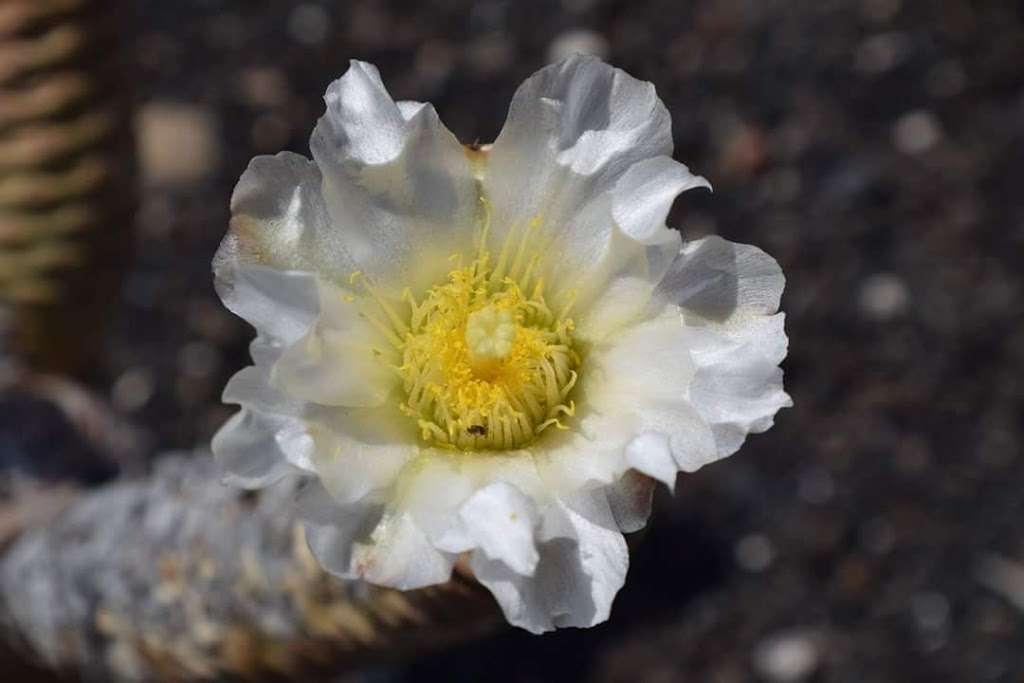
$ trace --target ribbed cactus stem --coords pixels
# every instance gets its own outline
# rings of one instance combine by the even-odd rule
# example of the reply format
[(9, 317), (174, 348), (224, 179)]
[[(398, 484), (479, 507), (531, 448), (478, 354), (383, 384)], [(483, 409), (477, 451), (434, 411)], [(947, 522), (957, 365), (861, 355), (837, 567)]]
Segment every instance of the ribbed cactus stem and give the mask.
[(8, 311), (0, 325), (0, 351), (11, 353), (39, 368), (52, 371), (77, 372), (87, 365), (99, 342), (129, 252), (134, 182), (126, 83), (118, 52), (119, 24), (127, 14), (116, 0), (7, 0), (0, 5), (0, 306)]

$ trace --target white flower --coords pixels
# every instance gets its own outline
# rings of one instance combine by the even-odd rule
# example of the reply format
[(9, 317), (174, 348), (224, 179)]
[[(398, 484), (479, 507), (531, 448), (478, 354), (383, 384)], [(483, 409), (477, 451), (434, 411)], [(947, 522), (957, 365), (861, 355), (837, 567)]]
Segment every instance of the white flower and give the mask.
[(494, 594), (510, 622), (534, 632), (604, 622), (627, 571), (628, 555), (623, 535), (645, 525), (654, 478), (672, 486), (677, 471), (690, 471), (737, 451), (748, 433), (767, 430), (778, 408), (789, 405), (778, 366), (788, 347), (778, 306), (784, 279), (776, 262), (758, 249), (712, 237), (686, 243), (664, 221), (676, 195), (708, 183), (671, 158), (670, 116), (651, 86), (590, 57), (574, 57), (539, 71), (516, 92), (505, 126), (488, 153), (462, 147), (428, 104), (392, 101), (373, 65), (357, 62), (326, 93), (327, 110), (311, 136), (312, 161), (291, 153), (255, 158), (234, 190), (231, 227), (214, 262), (218, 290), (226, 305), (258, 330), (251, 349), (254, 362), (229, 381), (223, 399), (242, 408), (215, 437), (213, 448), (229, 483), (261, 488), (290, 473), (310, 479), (298, 503), (312, 551), (329, 572), (408, 590), (445, 581), (464, 552), (477, 579)]

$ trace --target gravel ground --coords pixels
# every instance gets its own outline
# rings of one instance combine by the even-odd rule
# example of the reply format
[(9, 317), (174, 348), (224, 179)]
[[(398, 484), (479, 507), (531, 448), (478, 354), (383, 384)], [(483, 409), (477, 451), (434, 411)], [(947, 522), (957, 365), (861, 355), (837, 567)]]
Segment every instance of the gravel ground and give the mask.
[(738, 455), (680, 480), (674, 496), (663, 495), (608, 625), (536, 638), (516, 632), (396, 668), (355, 675), (353, 681), (543, 681), (1024, 681), (1024, 614), (987, 582), (1024, 592), (1024, 583), (986, 557), (1024, 558), (1024, 458), (1021, 454), (1024, 338), (1020, 271), (1024, 258), (1024, 8), (1011, 0), (604, 1), (273, 2), (268, 0), (136, 0), (139, 21), (133, 44), (144, 178), (138, 254), (96, 382), (163, 450), (203, 444), (231, 411), (217, 402), (226, 378), (245, 363), (249, 329), (222, 309), (213, 292), (208, 262), (226, 227), (229, 191), (251, 156), (286, 149), (304, 153), (324, 88), (354, 57), (376, 62), (396, 98), (429, 100), (463, 141), (494, 139), (517, 83), (550, 59), (582, 48), (655, 84), (673, 115), (677, 157), (714, 182), (716, 192), (687, 194), (670, 219), (688, 238), (710, 233), (759, 245), (780, 260), (789, 281), (783, 301), (791, 343), (785, 379), (795, 402), (769, 434), (753, 437)]

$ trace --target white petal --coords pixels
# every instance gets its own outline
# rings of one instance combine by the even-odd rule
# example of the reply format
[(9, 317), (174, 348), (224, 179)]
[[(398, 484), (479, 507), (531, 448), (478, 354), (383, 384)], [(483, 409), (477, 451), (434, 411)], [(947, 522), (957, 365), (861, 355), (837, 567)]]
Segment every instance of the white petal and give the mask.
[(686, 244), (656, 294), (657, 301), (672, 301), (680, 306), (687, 324), (686, 343), (696, 367), (690, 392), (692, 403), (712, 428), (719, 458), (735, 452), (748, 434), (767, 430), (773, 424), (775, 412), (792, 404), (783, 389), (782, 372), (778, 365), (786, 355), (788, 343), (784, 330), (784, 315), (776, 314), (785, 280), (776, 261), (756, 247), (729, 242), (718, 237), (709, 237)]
[[(467, 552), (484, 544), (493, 525), (503, 525), (514, 521), (517, 526), (535, 518), (535, 512), (521, 509), (519, 502), (549, 495), (538, 473), (534, 458), (527, 452), (488, 453), (485, 457), (464, 458), (447, 451), (422, 451), (402, 472), (390, 501), (392, 506), (409, 514), (435, 547), (450, 553)], [(503, 506), (504, 511), (498, 521), (492, 521), (478, 514), (489, 509), (497, 510)]]
[(735, 317), (742, 323), (749, 315), (771, 315), (777, 311), (785, 282), (781, 269), (773, 258), (755, 246), (730, 242), (716, 235), (686, 243), (658, 289), (659, 300), (677, 304), (688, 314), (716, 323), (727, 324)]
[(227, 308), (251, 324), (256, 330), (261, 344), (276, 350), (294, 342), (305, 334), (314, 323), (319, 312), (319, 300), (316, 277), (311, 273), (299, 271), (285, 271), (257, 264), (227, 260), (216, 264), (216, 289)]
[[(421, 453), (402, 473), (391, 501), (392, 506), (408, 514), (435, 547), (448, 552), (458, 553), (468, 549), (458, 515), (458, 508), (475, 492), (476, 484), (465, 472), (460, 459), (446, 452)], [(457, 533), (460, 538), (453, 546), (453, 533)]]
[[(677, 234), (665, 228), (664, 220), (675, 194), (706, 183), (669, 158), (672, 147), (669, 114), (649, 83), (641, 82), (593, 57), (577, 56), (540, 70), (521, 86), (514, 97), (506, 123), (491, 150), (482, 185), (492, 208), (491, 244), (498, 249), (511, 231), (516, 238), (534, 229), (530, 242), (542, 258), (536, 270), (545, 277), (557, 307), (572, 295), (580, 312), (610, 298), (604, 294), (611, 291), (616, 304), (622, 303), (621, 292), (638, 288), (639, 295), (628, 298), (630, 313), (642, 309), (680, 242)], [(621, 314), (605, 313), (601, 318), (604, 327), (620, 322)], [(632, 286), (615, 286), (617, 278), (634, 278)]]
[[(490, 172), (515, 185), (528, 210), (532, 198), (544, 194), (541, 181), (559, 168), (573, 171), (577, 176), (618, 176), (636, 161), (671, 154), (672, 148), (670, 115), (656, 95), (652, 84), (639, 81), (593, 57), (578, 55), (542, 69), (525, 81), (514, 95), (506, 122), (491, 151)], [(501, 196), (511, 195), (515, 188), (509, 188)], [(530, 180), (531, 168), (537, 175)]]
[(363, 318), (349, 296), (332, 285), (320, 283), (320, 315), (316, 325), (303, 337), (287, 348), (273, 366), (272, 381), (288, 393), (299, 398), (324, 405), (358, 407), (376, 406), (384, 402), (396, 384), (396, 375), (390, 367), (400, 362), (387, 340)]
[(578, 292), (590, 292), (589, 296), (577, 301), (578, 308), (584, 311), (577, 325), (577, 337), (588, 342), (600, 342), (640, 317), (650, 301), (653, 292), (677, 257), (681, 239), (678, 232), (666, 229), (665, 221), (674, 200), (682, 192), (699, 187), (711, 188), (706, 179), (691, 174), (685, 166), (667, 157), (657, 157), (637, 162), (618, 179), (611, 194), (611, 214), (618, 231), (613, 234), (609, 249), (612, 258), (591, 265), (587, 272), (579, 276), (574, 286)]
[[(695, 370), (693, 363), (686, 352), (684, 325), (681, 316), (672, 307), (666, 307), (659, 316), (635, 325), (607, 343), (605, 347), (595, 350), (595, 357), (588, 368), (590, 377), (585, 381), (612, 385), (616, 393), (627, 393), (631, 396), (642, 396), (646, 398), (670, 400), (683, 396)], [(588, 387), (586, 394), (591, 397), (593, 390)], [(607, 395), (608, 391), (602, 391), (601, 396)]]
[(478, 491), (458, 509), (458, 515), (473, 546), (478, 547), (491, 560), (502, 562), (515, 572), (524, 575), (532, 575), (538, 563), (539, 556), (534, 540), (534, 534), (539, 518), (535, 503), (515, 487), (503, 482), (497, 482)]
[(225, 482), (247, 488), (262, 488), (290, 473), (312, 471), (312, 443), (302, 436), (304, 430), (300, 417), (304, 408), (302, 403), (269, 386), (266, 369), (251, 365), (235, 374), (224, 389), (223, 400), (227, 403), (235, 403), (242, 406), (242, 410), (230, 419), (216, 434), (212, 442), (212, 450)]
[(545, 515), (543, 535), (549, 539), (568, 537), (576, 539), (579, 566), (583, 574), (589, 578), (589, 585), (585, 588), (577, 583), (572, 584), (576, 590), (566, 590), (564, 596), (570, 607), (563, 615), (554, 619), (557, 626), (590, 626), (607, 620), (615, 596), (623, 584), (629, 563), (628, 548), (616, 525), (603, 491), (581, 491), (574, 495), (561, 498), (557, 504), (558, 515)]
[(662, 482), (671, 489), (674, 487), (678, 466), (673, 456), (668, 435), (657, 432), (646, 432), (631, 440), (626, 449), (626, 456), (629, 463), (633, 468)]
[(524, 82), (513, 98), (508, 118), (491, 151), (484, 179), (484, 191), (492, 206), (492, 235), (498, 246), (511, 229), (522, 231), (535, 221), (541, 234), (535, 240), (543, 252), (558, 256), (547, 265), (552, 277), (567, 271), (574, 275), (585, 273), (598, 262), (616, 256), (608, 251), (613, 232), (610, 194), (619, 178), (636, 162), (672, 153), (670, 117), (649, 83), (642, 83), (594, 58), (577, 56), (541, 70)]
[(315, 444), (315, 471), (335, 499), (342, 503), (351, 503), (392, 488), (405, 465), (416, 455), (418, 448), (413, 422), (387, 405), (379, 408), (353, 409), (319, 409), (310, 415), (307, 430)]
[(275, 416), (265, 415), (248, 410), (242, 410), (230, 418), (218, 431), (212, 441), (212, 449), (224, 483), (248, 489), (256, 489), (265, 487), (296, 471), (283, 454), (275, 438), (276, 433), (285, 426), (285, 421)]
[(686, 166), (666, 156), (661, 156), (639, 162), (632, 166), (617, 182), (613, 194), (612, 214), (622, 231), (643, 244), (655, 244), (666, 240), (665, 221), (673, 202), (680, 193), (699, 187), (710, 189), (710, 184), (705, 178), (691, 174)]
[(407, 512), (386, 516), (374, 530), (367, 544), (357, 544), (353, 558), (357, 576), (373, 583), (408, 590), (445, 582), (450, 578), (456, 555), (437, 550)]
[(688, 333), (676, 308), (668, 306), (655, 318), (633, 326), (601, 347), (592, 350), (587, 373), (583, 379), (583, 393), (594, 412), (608, 420), (613, 416), (632, 415), (632, 429), (623, 444), (625, 464), (662, 481), (671, 487), (675, 481), (666, 452), (660, 447), (666, 444), (677, 468), (690, 471), (718, 458), (711, 428), (696, 408), (690, 389), (697, 368), (688, 351)]
[[(717, 458), (714, 437), (709, 426), (691, 403), (689, 390), (696, 368), (688, 353), (687, 333), (677, 308), (668, 305), (657, 317), (632, 326), (590, 350), (585, 371), (582, 375), (575, 429), (569, 433), (545, 435), (543, 469), (552, 489), (561, 492), (615, 482), (631, 467), (673, 486), (675, 469), (693, 470)], [(670, 447), (668, 453), (654, 446), (664, 442)], [(633, 445), (639, 435), (645, 438)]]
[[(588, 344), (599, 344), (644, 318), (650, 306), (653, 294), (677, 254), (681, 239), (678, 232), (663, 229), (658, 238), (664, 241), (653, 244), (645, 244), (625, 235), (618, 227), (612, 233), (604, 256), (593, 261), (586, 271), (576, 273), (563, 285), (575, 295), (572, 310), (576, 324), (575, 337)], [(567, 267), (564, 272), (568, 274), (572, 272)]]
[(714, 431), (719, 458), (738, 451), (748, 433), (764, 432), (773, 425), (775, 413), (781, 408), (791, 406), (793, 402), (783, 389), (783, 373), (777, 364), (786, 347), (786, 339), (783, 330), (783, 313), (766, 319), (764, 337), (745, 338), (707, 329), (694, 330), (691, 334), (692, 353), (698, 367), (691, 389), (693, 403)]
[(477, 579), (493, 593), (509, 622), (535, 633), (568, 626), (587, 627), (604, 621), (608, 618), (614, 597), (623, 584), (628, 564), (628, 551), (603, 494), (598, 491), (579, 495), (570, 501), (556, 500), (543, 512), (547, 536), (538, 548), (540, 556), (534, 576), (526, 577), (513, 571), (503, 562), (488, 559), (483, 553), (475, 553), (471, 559), (471, 567)]
[[(406, 590), (448, 581), (456, 555), (438, 550), (410, 512), (395, 505), (394, 494), (374, 495), (384, 489), (399, 486), (397, 479), (415, 449), (357, 442), (356, 435), (372, 443), (369, 433), (355, 434), (370, 421), (347, 415), (352, 420), (343, 431), (333, 432), (313, 424), (312, 431), (317, 437), (318, 468), (319, 480), (305, 491), (300, 506), (300, 514), (305, 522), (308, 542), (314, 554), (327, 570), (341, 577), (358, 579)], [(346, 443), (331, 454), (324, 454), (332, 449), (324, 443)], [(384, 425), (369, 426), (368, 433)], [(377, 411), (354, 411), (370, 414)]]
[(605, 276), (606, 286), (596, 293), (590, 306), (574, 318), (575, 326), (574, 337), (588, 344), (600, 344), (638, 319), (649, 305), (651, 297), (658, 280), (653, 275), (649, 277), (641, 274), (648, 269), (646, 253), (639, 256), (626, 263), (619, 273)]
[(629, 468), (625, 458), (625, 446), (641, 427), (638, 417), (630, 411), (616, 410), (607, 414), (578, 407), (573, 430), (546, 433), (535, 449), (538, 468), (549, 490), (557, 495), (614, 484)]
[(325, 96), (327, 108), (312, 134), (310, 149), (324, 177), (324, 193), (335, 227), (324, 239), (322, 249), (354, 262), (370, 281), (396, 296), (406, 285), (418, 290), (433, 283), (450, 269), (446, 256), (472, 245), (479, 205), (473, 171), (461, 145), (439, 120), (431, 104), (396, 103), (387, 92), (375, 67), (354, 60), (344, 76), (330, 85)]
[(284, 270), (301, 270), (319, 273), (340, 281), (358, 268), (358, 264), (340, 247), (336, 228), (328, 210), (322, 193), (323, 177), (317, 165), (305, 157), (287, 151), (273, 156), (261, 156), (254, 158), (240, 178), (232, 195), (230, 231), (223, 241), (214, 262), (215, 272), (233, 263), (260, 263)]
[(639, 530), (645, 526), (651, 512), (652, 500), (655, 483), (651, 478), (634, 471), (628, 471), (616, 482), (605, 489), (610, 509), (618, 527), (623, 533), (631, 533)]
[(306, 539), (312, 553), (319, 563), (330, 573), (345, 578), (355, 578), (359, 575), (352, 556), (358, 539), (368, 537), (381, 518), (381, 508), (369, 503), (344, 506), (338, 504), (318, 481), (312, 480), (300, 491), (297, 502), (297, 511), (304, 524)]

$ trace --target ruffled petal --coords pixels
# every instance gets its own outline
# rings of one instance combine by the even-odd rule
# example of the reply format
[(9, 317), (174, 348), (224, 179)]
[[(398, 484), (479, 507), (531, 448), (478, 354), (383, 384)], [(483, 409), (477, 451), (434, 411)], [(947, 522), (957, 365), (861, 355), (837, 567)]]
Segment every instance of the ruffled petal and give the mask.
[[(527, 220), (541, 209), (553, 209), (551, 218), (565, 217), (594, 197), (594, 183), (608, 189), (633, 163), (672, 153), (671, 124), (668, 111), (656, 96), (653, 85), (635, 79), (593, 57), (578, 55), (544, 68), (526, 80), (513, 97), (507, 120), (491, 151), (485, 184), (497, 215), (511, 224)], [(547, 184), (554, 179), (561, 184), (553, 188)]]
[(590, 267), (579, 279), (578, 291), (593, 292), (589, 298), (580, 301), (582, 312), (577, 327), (577, 335), (588, 342), (601, 342), (642, 316), (655, 290), (676, 258), (682, 241), (678, 232), (666, 229), (665, 221), (674, 200), (681, 193), (698, 187), (711, 188), (704, 178), (691, 174), (685, 166), (667, 157), (656, 157), (635, 163), (616, 183), (611, 195), (611, 214), (617, 229), (613, 234), (609, 249), (611, 257)]
[(553, 490), (561, 492), (612, 484), (631, 468), (662, 481), (672, 488), (677, 470), (692, 471), (718, 458), (715, 441), (710, 425), (692, 403), (690, 390), (697, 368), (688, 353), (688, 331), (676, 306), (665, 306), (659, 316), (634, 324), (589, 352), (586, 371), (582, 374), (575, 428), (567, 433), (546, 434), (539, 455), (544, 476)]
[(498, 249), (511, 233), (513, 242), (526, 236), (542, 258), (537, 270), (545, 276), (558, 306), (573, 298), (579, 312), (601, 303), (604, 312), (595, 314), (596, 325), (584, 320), (580, 336), (589, 340), (643, 309), (653, 288), (678, 250), (679, 237), (663, 223), (674, 197), (684, 190), (708, 184), (668, 157), (672, 149), (670, 117), (649, 83), (643, 83), (593, 57), (576, 56), (541, 70), (522, 85), (514, 97), (507, 120), (490, 153), (483, 181), (484, 193), (491, 205), (491, 240)]
[(634, 469), (660, 481), (670, 488), (674, 487), (677, 473), (679, 468), (676, 461), (673, 457), (669, 435), (657, 432), (646, 432), (631, 440), (626, 449), (626, 460)]
[(276, 434), (285, 426), (286, 421), (275, 416), (265, 415), (246, 410), (242, 410), (235, 414), (221, 427), (213, 438), (211, 446), (224, 483), (248, 489), (258, 489), (271, 485), (296, 470), (285, 458), (275, 438)]
[(313, 467), (326, 488), (339, 503), (346, 504), (356, 502), (368, 497), (380, 498), (394, 487), (403, 469), (416, 455), (419, 449), (414, 426), (410, 420), (388, 406), (377, 408), (350, 409), (332, 408), (316, 408), (311, 410), (307, 420), (306, 430), (315, 445)]
[(407, 513), (386, 513), (379, 503), (368, 501), (346, 505), (340, 504), (319, 482), (312, 482), (301, 493), (298, 502), (299, 517), (303, 520), (308, 544), (313, 555), (327, 571), (342, 578), (361, 579), (380, 585), (409, 590), (444, 582), (449, 579), (456, 555), (437, 551)]
[[(395, 508), (409, 514), (436, 547), (446, 552), (461, 553), (479, 547), (486, 530), (478, 525), (491, 523), (478, 519), (475, 513), (487, 509), (492, 502), (496, 506), (498, 493), (507, 493), (506, 486), (531, 500), (546, 496), (546, 488), (538, 473), (534, 460), (527, 452), (488, 453), (485, 457), (467, 458), (448, 451), (430, 449), (411, 460), (397, 481), (391, 503)], [(502, 500), (519, 519), (533, 518), (533, 513), (517, 509), (515, 494), (509, 493)], [(488, 486), (498, 486), (497, 491), (487, 491)]]
[(337, 240), (334, 222), (327, 208), (322, 191), (323, 179), (319, 167), (308, 158), (289, 152), (283, 152), (276, 155), (255, 157), (239, 179), (232, 196), (230, 229), (214, 259), (214, 268), (218, 275), (223, 268), (239, 262), (264, 264), (282, 270), (300, 270), (344, 277), (359, 267), (346, 252), (331, 247)]
[(747, 434), (765, 431), (772, 425), (776, 411), (793, 403), (782, 387), (783, 372), (778, 366), (786, 355), (788, 342), (784, 329), (784, 314), (777, 313), (785, 279), (776, 261), (756, 247), (729, 242), (719, 237), (709, 237), (686, 244), (656, 294), (656, 300), (678, 303), (686, 323), (686, 345), (696, 368), (689, 395), (693, 404), (714, 432), (718, 457), (724, 457), (738, 450)]
[(616, 183), (612, 197), (612, 213), (616, 223), (625, 234), (646, 245), (669, 242), (675, 246), (675, 240), (670, 238), (670, 231), (664, 230), (666, 218), (675, 199), (683, 192), (700, 187), (710, 190), (712, 185), (704, 178), (692, 174), (686, 166), (666, 156), (660, 156), (638, 162), (628, 169)]
[(320, 314), (317, 322), (307, 334), (288, 347), (273, 366), (271, 380), (284, 391), (298, 398), (323, 405), (357, 407), (377, 406), (384, 402), (397, 383), (397, 377), (390, 367), (401, 362), (388, 342), (360, 313), (351, 297), (329, 283), (320, 283)]
[(716, 458), (715, 442), (709, 426), (693, 404), (691, 386), (697, 368), (688, 353), (688, 334), (677, 308), (667, 305), (658, 316), (631, 327), (604, 346), (592, 351), (587, 374), (584, 378), (583, 393), (595, 414), (602, 416), (631, 416), (631, 420), (623, 450), (623, 469), (628, 465), (673, 487), (676, 469), (692, 471)]
[(619, 529), (624, 533), (633, 533), (643, 528), (646, 524), (651, 513), (653, 495), (655, 483), (652, 479), (635, 471), (627, 471), (618, 481), (605, 488), (610, 510)]
[(689, 317), (723, 325), (743, 324), (752, 315), (771, 315), (777, 312), (785, 283), (785, 278), (777, 261), (755, 246), (731, 242), (715, 235), (686, 243), (658, 287), (658, 300), (679, 305)]
[(384, 518), (376, 527), (367, 542), (356, 544), (353, 557), (356, 575), (350, 578), (359, 578), (378, 584), (405, 590), (409, 590), (445, 582), (449, 580), (457, 555), (440, 551), (432, 545), (426, 535), (408, 513), (399, 513)]
[(313, 444), (306, 434), (300, 418), (303, 408), (302, 402), (278, 391), (269, 385), (266, 369), (251, 365), (236, 373), (226, 386), (223, 396), (224, 402), (238, 404), (242, 407), (215, 435), (211, 445), (219, 469), (226, 483), (246, 488), (263, 488), (289, 474), (311, 472), (313, 468)]
[(540, 558), (534, 539), (540, 516), (534, 501), (513, 485), (503, 482), (496, 482), (479, 490), (457, 509), (459, 528), (451, 532), (437, 544), (452, 552), (463, 552), (478, 548), (490, 560), (502, 562), (512, 571), (525, 576), (532, 575)]
[(786, 337), (783, 329), (784, 315), (778, 314), (766, 319), (761, 326), (764, 335), (745, 334), (736, 330), (731, 334), (702, 329), (690, 333), (691, 354), (698, 368), (690, 391), (693, 402), (704, 419), (710, 424), (715, 437), (719, 457), (724, 457), (738, 450), (748, 433), (762, 433), (774, 425), (774, 417), (778, 410), (792, 405), (792, 401), (783, 388), (783, 371), (777, 364), (786, 351)]
[(319, 299), (316, 276), (308, 272), (283, 270), (247, 262), (226, 260), (215, 263), (215, 287), (226, 307), (252, 325), (257, 331), (257, 347), (275, 355), (277, 351), (301, 338), (315, 322), (319, 313)]
[(489, 559), (485, 553), (473, 553), (470, 564), (476, 578), (492, 592), (510, 623), (538, 634), (560, 627), (588, 627), (608, 619), (614, 597), (624, 582), (628, 564), (627, 548), (603, 493), (598, 491), (579, 493), (570, 499), (557, 499), (543, 511), (541, 542), (538, 546), (539, 559), (532, 577), (514, 572), (505, 562)]
[[(344, 76), (330, 85), (325, 96), (327, 111), (317, 124), (310, 142), (311, 151), (322, 173), (324, 197), (334, 226), (317, 244), (335, 263), (354, 263), (367, 279), (387, 293), (397, 296), (406, 285), (418, 291), (434, 283), (451, 269), (446, 259), (451, 253), (473, 248), (479, 204), (473, 169), (457, 139), (443, 126), (431, 104), (396, 103), (387, 92), (375, 66), (354, 60)], [(336, 274), (347, 278), (351, 271)]]
[(354, 558), (355, 546), (359, 539), (367, 538), (382, 517), (382, 508), (379, 504), (367, 503), (341, 506), (317, 480), (310, 480), (301, 491), (297, 499), (297, 513), (303, 524), (307, 543), (313, 555), (325, 570), (332, 574), (345, 578), (354, 578), (359, 574)]

